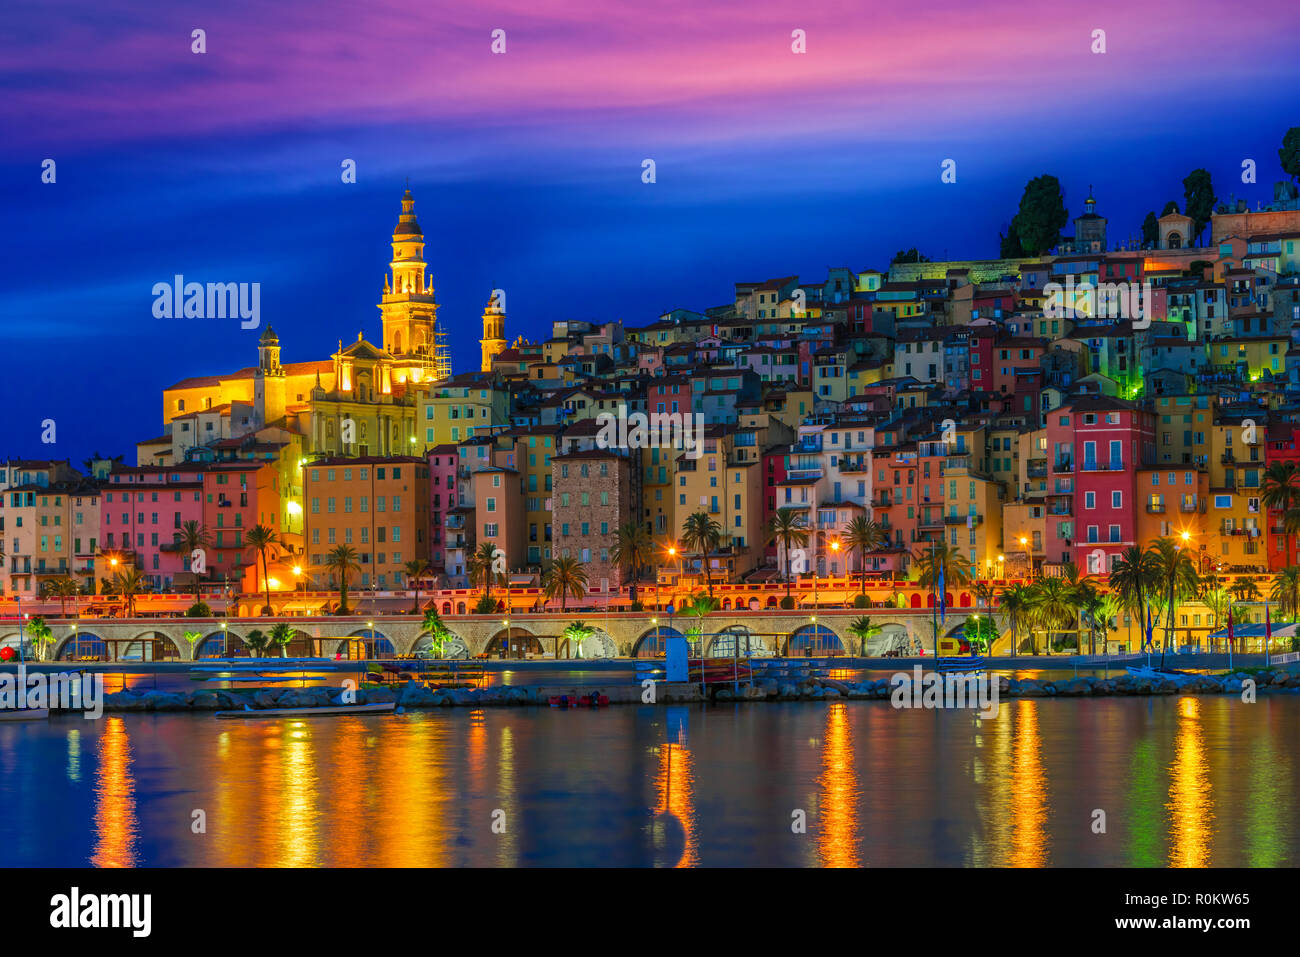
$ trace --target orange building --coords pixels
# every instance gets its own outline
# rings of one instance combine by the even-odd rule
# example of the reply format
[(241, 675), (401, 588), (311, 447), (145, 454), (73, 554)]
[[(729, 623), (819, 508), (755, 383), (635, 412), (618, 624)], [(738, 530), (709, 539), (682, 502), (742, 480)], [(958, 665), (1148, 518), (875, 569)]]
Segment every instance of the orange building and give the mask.
[(354, 548), (361, 571), (350, 576), (350, 584), (359, 588), (391, 589), (405, 587), (404, 563), (414, 559), (428, 559), (429, 497), (429, 464), (418, 456), (390, 457), (328, 458), (310, 462), (304, 469), (304, 483), (306, 550), (312, 576), (319, 588), (336, 588), (338, 578), (325, 566), (329, 553), (342, 544)]

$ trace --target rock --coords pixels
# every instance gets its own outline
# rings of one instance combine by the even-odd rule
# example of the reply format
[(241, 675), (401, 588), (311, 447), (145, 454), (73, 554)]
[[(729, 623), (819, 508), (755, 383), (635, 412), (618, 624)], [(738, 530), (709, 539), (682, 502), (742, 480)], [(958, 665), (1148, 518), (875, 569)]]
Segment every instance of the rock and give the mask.
[(779, 686), (778, 697), (783, 700), (787, 700), (796, 698), (800, 695), (795, 685), (788, 683), (783, 683)]
[(190, 710), (190, 702), (184, 693), (154, 692), (150, 696), (152, 700), (152, 710), (159, 711), (183, 711)]
[(1057, 683), (1054, 690), (1057, 695), (1068, 697), (1081, 696), (1089, 696), (1093, 694), (1093, 688), (1090, 679), (1081, 677)]
[(722, 702), (735, 700), (735, 696), (731, 688), (727, 687), (722, 687), (717, 689), (714, 695), (714, 700)]
[(203, 690), (195, 693), (190, 706), (195, 710), (204, 711), (214, 711), (223, 709), (218, 692), (210, 690)]
[(527, 689), (519, 687), (510, 687), (506, 693), (506, 699), (508, 704), (515, 705), (525, 705), (529, 703), (529, 694)]
[(385, 688), (370, 691), (366, 693), (366, 703), (392, 703), (397, 701), (397, 693), (390, 689)]
[(1234, 676), (1229, 678), (1224, 683), (1221, 690), (1227, 693), (1236, 694), (1240, 694), (1243, 689), (1243, 681), (1239, 678)]
[(1042, 697), (1048, 695), (1041, 682), (1031, 679), (1021, 679), (1018, 684), (1018, 688), (1013, 690), (1013, 694), (1017, 694), (1024, 697)]
[(280, 689), (259, 689), (252, 695), (252, 704), (254, 708), (261, 709), (268, 709), (278, 707), (277, 702), (280, 695)]

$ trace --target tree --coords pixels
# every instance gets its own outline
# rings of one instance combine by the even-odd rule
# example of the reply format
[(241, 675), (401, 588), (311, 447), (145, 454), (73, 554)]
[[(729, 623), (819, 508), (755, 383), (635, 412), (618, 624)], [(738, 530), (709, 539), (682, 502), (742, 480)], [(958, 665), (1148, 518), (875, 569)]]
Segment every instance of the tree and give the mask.
[(939, 543), (933, 543), (931, 548), (917, 551), (914, 556), (919, 569), (918, 585), (923, 588), (937, 589), (941, 570), (945, 589), (951, 587), (964, 587), (970, 583), (973, 576), (971, 564), (961, 553), (957, 547)]
[(194, 659), (194, 652), (196, 644), (201, 640), (202, 636), (201, 632), (195, 631), (186, 631), (183, 635), (190, 647), (190, 658)]
[(1275, 574), (1271, 582), (1270, 599), (1279, 603), (1278, 611), (1281, 618), (1290, 618), (1295, 621), (1300, 610), (1300, 569), (1295, 566), (1287, 566)]
[(1162, 218), (1171, 213), (1177, 213), (1180, 211), (1177, 201), (1170, 200), (1165, 205), (1161, 214)]
[(1162, 590), (1166, 605), (1166, 636), (1161, 655), (1172, 647), (1175, 612), (1178, 601), (1195, 597), (1200, 583), (1195, 563), (1188, 554), (1188, 550), (1180, 546), (1172, 537), (1160, 537), (1152, 545), (1150, 551), (1156, 558)]
[(287, 647), (292, 642), (294, 635), (294, 629), (287, 623), (283, 622), (279, 622), (270, 630), (269, 637), (270, 643), (279, 647), (280, 651), (280, 656), (283, 658), (287, 657)]
[(1158, 219), (1154, 211), (1149, 211), (1143, 221), (1141, 227), (1141, 240), (1143, 249), (1155, 249), (1159, 243), (1159, 226)]
[(1300, 471), (1294, 461), (1274, 461), (1267, 466), (1263, 476), (1262, 503), (1268, 510), (1281, 512), (1283, 529), (1286, 540), (1286, 560), (1288, 565), (1294, 564), (1293, 547), (1295, 532), (1286, 530), (1289, 518), (1293, 525), (1300, 524)]
[(349, 575), (360, 570), (356, 551), (350, 545), (338, 545), (326, 555), (325, 567), (333, 573), (337, 573), (339, 577), (339, 587), (340, 603), (336, 614), (347, 615), (350, 610), (347, 603)]
[(1142, 647), (1146, 648), (1149, 638), (1146, 625), (1150, 594), (1158, 587), (1160, 572), (1157, 560), (1152, 553), (1144, 550), (1139, 546), (1133, 545), (1126, 548), (1114, 565), (1109, 575), (1109, 586), (1119, 597), (1121, 606), (1136, 614), (1142, 636)]
[(653, 542), (650, 534), (643, 525), (637, 522), (629, 522), (618, 528), (615, 542), (610, 554), (612, 560), (631, 582), (629, 598), (636, 600), (636, 584), (641, 572), (650, 561), (653, 551)]
[(110, 583), (113, 594), (120, 596), (124, 601), (125, 605), (124, 609), (126, 618), (134, 617), (136, 608), (136, 597), (140, 594), (148, 591), (148, 583), (144, 574), (140, 569), (133, 567), (127, 567), (116, 572), (113, 576)]
[(974, 615), (968, 616), (963, 625), (963, 632), (973, 651), (986, 655), (991, 649), (999, 636), (996, 625), (991, 616), (984, 616)]
[(694, 635), (697, 641), (699, 657), (703, 657), (703, 646), (702, 639), (704, 619), (719, 607), (719, 601), (712, 596), (704, 593), (697, 593), (687, 600), (683, 605), (681, 609), (682, 614), (696, 618), (698, 623), (687, 630), (687, 636)]
[(80, 594), (80, 587), (77, 581), (69, 576), (60, 576), (45, 582), (45, 591), (48, 596), (57, 597), (60, 603), (60, 618), (66, 618), (66, 600), (70, 597), (75, 597)]
[(40, 616), (35, 616), (27, 622), (25, 629), (26, 637), (34, 644), (36, 660), (41, 662), (44, 657), (44, 648), (52, 639), (52, 632), (44, 617)]
[(415, 558), (404, 563), (404, 572), (413, 586), (414, 594), (414, 604), (412, 614), (419, 614), (419, 583), (421, 578), (431, 571), (429, 563), (424, 558)]
[(1031, 617), (1029, 586), (1018, 583), (1003, 588), (999, 596), (998, 611), (1003, 617), (1011, 631), (1013, 655), (1018, 648), (1021, 630), (1029, 624)]
[[(568, 657), (581, 657), (582, 642), (594, 635), (594, 629), (579, 620), (575, 620), (566, 627), (563, 634), (566, 641), (566, 648), (568, 652)], [(573, 650), (576, 644), (577, 651), (576, 656)]]
[(1062, 189), (1058, 179), (1052, 175), (1045, 174), (1028, 181), (1020, 202), (1019, 209), (1011, 223), (1011, 231), (1016, 235), (1025, 255), (1036, 256), (1047, 252), (1059, 245), (1061, 229), (1069, 222)]
[(931, 258), (920, 253), (915, 246), (905, 250), (899, 250), (891, 260), (891, 265), (902, 263), (927, 263), (932, 262)]
[(431, 606), (426, 612), (422, 624), (430, 639), (430, 649), (435, 657), (442, 658), (446, 644), (453, 636), (440, 617), (436, 609)]
[[(1078, 612), (1077, 596), (1067, 580), (1061, 577), (1050, 577), (1041, 579), (1030, 587), (1030, 605), (1032, 621), (1036, 629), (1044, 631), (1047, 635), (1047, 650), (1051, 654), (1052, 636), (1074, 628), (1077, 636)], [(1037, 642), (1033, 641), (1033, 653), (1037, 655)]]
[(1288, 174), (1294, 180), (1300, 183), (1300, 126), (1289, 128), (1283, 138), (1282, 145), (1278, 152), (1279, 162), (1284, 172)]
[(579, 560), (569, 556), (563, 556), (554, 560), (549, 568), (545, 570), (542, 576), (543, 591), (548, 601), (559, 595), (561, 603), (561, 612), (566, 611), (567, 597), (571, 595), (579, 600), (585, 595), (588, 583), (585, 567)]
[(1208, 170), (1201, 168), (1193, 171), (1183, 180), (1186, 215), (1192, 219), (1192, 234), (1199, 239), (1210, 220), (1217, 201), (1213, 188), (1211, 176)]
[(689, 515), (684, 522), (682, 532), (682, 542), (685, 547), (700, 553), (709, 594), (712, 595), (712, 580), (708, 556), (719, 548), (722, 532), (721, 525), (706, 512), (701, 511)]
[(1244, 602), (1257, 601), (1261, 596), (1260, 590), (1254, 580), (1246, 578), (1238, 578), (1229, 589), (1238, 602)]
[(475, 586), (482, 585), (484, 589), (484, 598), (491, 600), (491, 589), (494, 577), (499, 583), (504, 579), (503, 575), (495, 571), (498, 549), (494, 542), (484, 542), (473, 552), (468, 562), (471, 585)]
[(1003, 259), (1009, 259), (1024, 258), (1026, 254), (1021, 242), (1013, 221), (1006, 234), (999, 232), (999, 256)]
[(263, 615), (270, 615), (274, 613), (271, 603), (267, 556), (268, 549), (276, 544), (276, 536), (274, 530), (261, 524), (257, 524), (247, 532), (246, 547), (254, 549), (260, 558), (262, 567), (262, 574), (265, 591), (266, 605), (263, 610)]
[[(210, 536), (205, 526), (195, 520), (188, 520), (183, 522), (179, 530), (173, 533), (173, 542), (186, 556), (190, 555), (197, 549), (207, 549), (210, 545)], [(199, 573), (193, 571), (194, 581), (194, 594), (196, 604), (201, 601), (200, 589), (201, 583)]]
[(881, 627), (872, 622), (868, 616), (859, 616), (850, 623), (847, 630), (849, 634), (858, 639), (859, 645), (858, 655), (862, 656), (866, 655), (867, 640), (881, 632)]
[(261, 657), (261, 651), (267, 646), (268, 638), (265, 633), (257, 629), (253, 629), (247, 633), (244, 639), (244, 645), (252, 651), (256, 653), (251, 657)]
[(865, 564), (866, 553), (880, 549), (888, 540), (888, 533), (881, 524), (863, 516), (856, 516), (842, 529), (841, 538), (849, 550), (858, 550), (861, 593), (865, 594), (866, 571)]
[(791, 552), (794, 547), (804, 548), (809, 541), (809, 530), (805, 524), (802, 513), (794, 509), (784, 507), (778, 509), (769, 521), (767, 529), (770, 542), (779, 546), (786, 557), (786, 596), (788, 600), (791, 595), (791, 581), (793, 574)]

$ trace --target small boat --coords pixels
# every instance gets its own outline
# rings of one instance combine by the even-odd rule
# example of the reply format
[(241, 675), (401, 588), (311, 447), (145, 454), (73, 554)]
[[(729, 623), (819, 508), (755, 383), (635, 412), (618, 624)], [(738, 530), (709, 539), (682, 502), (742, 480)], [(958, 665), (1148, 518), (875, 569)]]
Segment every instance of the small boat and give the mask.
[(255, 709), (246, 708), (242, 710), (215, 712), (215, 717), (224, 719), (243, 718), (311, 717), (392, 713), (396, 706), (395, 702), (361, 705), (347, 705), (316, 707), (295, 707), (287, 708)]
[(960, 656), (958, 657), (940, 657), (936, 659), (936, 670), (941, 673), (973, 673), (984, 672), (987, 658), (983, 656)]
[(578, 707), (604, 707), (609, 705), (609, 696), (593, 693), (585, 695), (571, 695), (550, 696), (549, 701), (550, 706), (563, 708)]
[(0, 709), (0, 721), (22, 721), (47, 719), (49, 715), (49, 708), (22, 708), (20, 709)]

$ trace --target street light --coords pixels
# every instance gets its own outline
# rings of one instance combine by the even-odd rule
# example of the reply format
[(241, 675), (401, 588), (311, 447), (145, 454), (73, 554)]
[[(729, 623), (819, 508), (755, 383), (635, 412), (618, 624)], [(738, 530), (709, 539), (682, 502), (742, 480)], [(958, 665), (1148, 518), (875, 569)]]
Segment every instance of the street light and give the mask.
[(1025, 549), (1027, 564), (1027, 573), (1026, 577), (1032, 581), (1032, 556), (1028, 546), (1028, 538), (1022, 535), (1019, 539), (1020, 546)]

